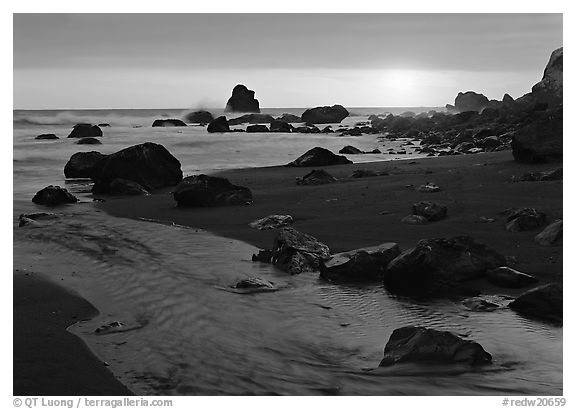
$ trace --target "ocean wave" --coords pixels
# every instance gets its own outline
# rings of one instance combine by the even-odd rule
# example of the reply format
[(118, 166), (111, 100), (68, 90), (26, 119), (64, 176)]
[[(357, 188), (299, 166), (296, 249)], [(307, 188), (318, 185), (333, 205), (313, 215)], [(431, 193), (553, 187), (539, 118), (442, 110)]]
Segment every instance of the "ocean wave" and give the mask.
[(114, 126), (150, 126), (155, 119), (164, 118), (170, 118), (183, 119), (187, 111), (170, 113), (164, 112), (148, 112), (137, 115), (114, 113), (104, 113), (100, 114), (96, 112), (84, 113), (65, 111), (34, 113), (30, 112), (14, 112), (13, 124), (23, 126), (49, 125), (56, 126), (72, 126), (79, 123), (83, 123), (100, 124), (105, 123)]

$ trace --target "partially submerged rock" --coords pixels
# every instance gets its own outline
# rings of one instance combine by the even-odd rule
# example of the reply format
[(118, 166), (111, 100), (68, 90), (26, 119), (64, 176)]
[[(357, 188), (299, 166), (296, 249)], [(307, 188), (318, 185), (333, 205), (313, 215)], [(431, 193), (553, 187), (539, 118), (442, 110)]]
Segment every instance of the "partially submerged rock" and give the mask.
[(203, 174), (186, 177), (182, 180), (174, 190), (173, 195), (179, 207), (204, 207), (234, 205), (248, 205), (252, 203), (252, 193), (248, 188), (234, 185), (224, 178), (208, 176)]
[(60, 214), (43, 212), (42, 212), (38, 212), (40, 213), (20, 214), (19, 219), (19, 228), (31, 224), (35, 224), (39, 220), (48, 220), (55, 219), (63, 215)]
[(80, 124), (76, 124), (71, 132), (68, 136), (68, 138), (74, 138), (95, 137), (101, 137), (103, 134), (101, 128), (96, 125), (82, 123)]
[(339, 153), (344, 154), (363, 154), (364, 152), (357, 148), (353, 146), (349, 145), (347, 145), (340, 150)]
[(519, 208), (515, 209), (510, 209), (506, 212), (508, 213), (506, 225), (505, 227), (508, 232), (517, 232), (536, 229), (544, 225), (546, 218), (545, 214), (533, 208)]
[(277, 236), (274, 241), (272, 252), (272, 263), (281, 269), (293, 275), (308, 272), (314, 272), (319, 270), (321, 261), (329, 259), (330, 253), (328, 246), (309, 235), (300, 232), (290, 227), (284, 227), (279, 231)]
[(339, 105), (334, 105), (332, 106), (327, 106), (311, 108), (306, 110), (302, 115), (302, 121), (307, 123), (314, 124), (335, 123), (339, 123), (350, 114), (343, 106)]
[(296, 185), (319, 185), (331, 183), (335, 182), (337, 179), (322, 169), (318, 170), (313, 170), (301, 178), (297, 178)]
[(64, 188), (57, 186), (49, 185), (36, 193), (31, 202), (42, 205), (51, 206), (55, 206), (63, 204), (70, 204), (77, 203), (78, 199)]
[(95, 183), (92, 191), (97, 194), (110, 192), (110, 183), (115, 179), (123, 179), (135, 182), (148, 191), (175, 185), (182, 180), (181, 164), (163, 145), (147, 142), (139, 145), (132, 146), (107, 156), (98, 165), (102, 169), (94, 179)]
[(292, 162), (286, 165), (289, 167), (301, 167), (324, 166), (347, 164), (353, 163), (344, 156), (336, 155), (327, 149), (319, 147), (314, 147)]
[(178, 119), (158, 119), (153, 122), (152, 127), (183, 127), (188, 126), (182, 120)]
[(35, 137), (36, 140), (56, 140), (60, 138), (54, 134), (42, 134)]
[(563, 220), (556, 220), (548, 226), (541, 232), (535, 237), (535, 242), (543, 246), (551, 246), (556, 245), (561, 243), (563, 236)]
[(390, 261), (400, 254), (400, 249), (397, 243), (384, 243), (378, 246), (356, 249), (351, 251), (335, 254), (328, 260), (321, 262), (320, 267), (320, 276), (330, 281), (343, 282), (359, 282), (376, 280), (382, 278)]
[(405, 251), (389, 263), (383, 282), (391, 289), (403, 292), (413, 292), (417, 293), (441, 285), (456, 283), (481, 277), (488, 270), (507, 265), (505, 257), (481, 243), (468, 236), (458, 236), (447, 238), (423, 239), (415, 247)]
[(495, 269), (489, 270), (485, 273), (486, 278), (492, 283), (498, 286), (508, 288), (520, 288), (535, 284), (538, 280), (534, 277), (528, 274), (523, 273), (509, 267), (502, 266)]
[(268, 124), (273, 122), (274, 118), (270, 115), (266, 114), (253, 113), (251, 114), (246, 114), (236, 118), (229, 119), (228, 121), (229, 125), (237, 125), (246, 123), (253, 124)]
[(263, 133), (270, 132), (270, 130), (264, 125), (250, 125), (246, 128), (246, 132), (249, 133)]
[(100, 171), (103, 163), (100, 161), (108, 156), (96, 151), (91, 151), (89, 152), (78, 152), (72, 155), (64, 167), (64, 173), (67, 178), (86, 178), (95, 179)]
[(292, 132), (292, 126), (287, 122), (277, 120), (270, 122), (270, 132), (288, 133)]
[(266, 292), (277, 291), (278, 287), (271, 282), (263, 279), (259, 277), (247, 277), (239, 280), (230, 286), (231, 289), (236, 290), (234, 292), (246, 294), (249, 293)]
[(255, 97), (255, 93), (253, 90), (249, 90), (245, 85), (239, 84), (234, 87), (232, 94), (228, 101), (224, 112), (247, 112), (260, 113), (259, 102)]
[(230, 130), (229, 125), (225, 116), (221, 116), (210, 122), (207, 128), (207, 132), (212, 133), (221, 133), (230, 132)]
[(84, 137), (86, 138), (82, 138), (77, 141), (76, 144), (82, 145), (85, 144), (102, 144), (102, 143), (99, 139), (92, 137)]
[(254, 221), (248, 224), (249, 226), (258, 230), (262, 230), (275, 229), (286, 226), (293, 223), (293, 218), (289, 215), (270, 215), (263, 218)]
[(423, 193), (432, 193), (440, 191), (440, 187), (434, 183), (430, 182), (427, 182), (426, 184), (418, 186), (416, 190)]
[(527, 291), (521, 295), (509, 305), (510, 308), (526, 316), (550, 321), (558, 323), (562, 323), (563, 317), (563, 287), (562, 283), (550, 283)]
[(149, 195), (149, 192), (139, 184), (133, 181), (119, 178), (115, 178), (110, 184), (109, 189), (109, 193), (112, 195), (128, 195), (132, 196), (137, 195)]
[(384, 356), (379, 366), (389, 366), (406, 362), (481, 365), (490, 363), (492, 359), (491, 355), (477, 342), (463, 339), (453, 333), (446, 331), (440, 331), (423, 327), (408, 326), (394, 330), (384, 349)]
[(213, 121), (214, 119), (213, 115), (209, 112), (204, 110), (199, 110), (201, 111), (190, 112), (192, 113), (187, 114), (185, 118), (187, 122), (192, 123), (203, 124), (207, 124)]

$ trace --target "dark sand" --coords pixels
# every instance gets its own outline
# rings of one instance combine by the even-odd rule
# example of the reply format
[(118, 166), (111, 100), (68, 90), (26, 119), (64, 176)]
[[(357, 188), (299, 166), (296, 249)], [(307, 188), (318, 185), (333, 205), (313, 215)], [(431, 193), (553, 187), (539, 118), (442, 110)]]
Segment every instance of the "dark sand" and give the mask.
[(14, 363), (13, 378), (13, 394), (18, 396), (35, 395), (60, 395), (115, 396), (132, 394), (125, 386), (121, 384), (97, 357), (93, 355), (83, 341), (65, 329), (78, 321), (95, 317), (99, 313), (92, 305), (79, 296), (59, 286), (38, 274), (18, 271), (13, 274), (13, 320)]
[[(514, 162), (510, 151), (502, 152), (362, 164), (332, 166), (323, 168), (341, 181), (336, 183), (318, 186), (297, 186), (294, 180), (310, 172), (313, 168), (268, 167), (225, 171), (218, 174), (229, 179), (233, 183), (251, 188), (254, 198), (253, 206), (210, 208), (177, 208), (169, 190), (145, 197), (111, 198), (100, 206), (110, 214), (123, 217), (154, 219), (204, 229), (220, 235), (244, 241), (261, 248), (270, 248), (276, 231), (258, 231), (247, 226), (250, 221), (272, 214), (290, 214), (295, 218), (294, 228), (314, 236), (328, 245), (333, 253), (388, 242), (397, 242), (403, 250), (413, 247), (419, 239), (468, 234), (505, 255), (515, 257), (518, 262), (513, 268), (535, 275), (543, 282), (562, 280), (562, 247), (541, 247), (534, 242), (534, 236), (543, 229), (517, 233), (507, 232), (504, 227), (505, 217), (501, 212), (510, 207), (535, 207), (547, 214), (547, 224), (562, 217), (562, 181), (538, 182), (512, 182), (512, 177), (533, 171), (551, 170), (563, 166), (559, 164), (526, 165)], [(411, 212), (412, 203), (425, 200), (435, 201), (448, 206), (448, 218), (425, 225), (407, 225), (399, 221)], [(386, 176), (355, 179), (347, 177), (356, 169), (366, 169), (389, 172)], [(435, 182), (443, 191), (435, 193), (420, 193), (414, 188), (426, 182)], [(497, 219), (492, 223), (482, 223), (480, 217)]]

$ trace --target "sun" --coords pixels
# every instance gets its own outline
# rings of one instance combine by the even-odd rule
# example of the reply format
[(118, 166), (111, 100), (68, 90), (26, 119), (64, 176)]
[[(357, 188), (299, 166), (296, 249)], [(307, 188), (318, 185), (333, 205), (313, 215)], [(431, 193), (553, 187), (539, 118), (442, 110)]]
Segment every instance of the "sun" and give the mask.
[(395, 69), (391, 70), (386, 70), (382, 78), (382, 84), (386, 89), (390, 91), (403, 92), (411, 92), (417, 84), (417, 76), (415, 72), (410, 70)]

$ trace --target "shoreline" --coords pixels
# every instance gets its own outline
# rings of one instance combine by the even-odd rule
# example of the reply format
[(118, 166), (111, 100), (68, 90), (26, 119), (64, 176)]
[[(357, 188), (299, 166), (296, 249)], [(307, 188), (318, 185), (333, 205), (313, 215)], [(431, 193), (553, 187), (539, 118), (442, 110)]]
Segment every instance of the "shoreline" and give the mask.
[[(542, 247), (534, 243), (534, 236), (544, 228), (518, 233), (507, 232), (504, 228), (505, 218), (501, 212), (511, 207), (535, 207), (547, 214), (546, 225), (562, 217), (562, 181), (540, 182), (512, 182), (512, 178), (528, 172), (550, 170), (562, 167), (562, 163), (525, 165), (514, 161), (510, 151), (492, 153), (371, 162), (323, 167), (327, 172), (339, 179), (337, 183), (315, 186), (297, 186), (294, 180), (315, 168), (291, 168), (280, 166), (228, 170), (211, 173), (251, 189), (254, 197), (253, 205), (203, 208), (178, 208), (168, 188), (147, 196), (110, 198), (96, 206), (112, 216), (168, 222), (204, 230), (217, 235), (242, 241), (260, 248), (270, 248), (277, 230), (258, 231), (249, 227), (248, 223), (271, 214), (290, 214), (294, 219), (292, 226), (298, 230), (312, 235), (329, 246), (332, 254), (387, 242), (397, 242), (403, 251), (414, 246), (420, 239), (468, 234), (507, 256), (513, 257), (518, 261), (513, 267), (523, 272), (534, 275), (543, 283), (562, 279), (562, 246)], [(434, 201), (448, 206), (448, 218), (424, 225), (410, 225), (399, 222), (403, 217), (411, 213), (411, 204), (420, 201)], [(387, 173), (387, 175), (357, 179), (347, 177), (356, 169), (364, 169)], [(416, 191), (416, 187), (427, 182), (435, 182), (442, 190), (436, 193), (424, 193)], [(490, 223), (482, 223), (479, 217), (488, 217), (496, 220)]]
[(54, 396), (129, 396), (134, 394), (120, 382), (82, 339), (67, 329), (78, 322), (89, 320), (99, 315), (99, 311), (87, 300), (41, 273), (36, 273), (15, 269), (13, 273), (13, 343), (13, 395), (18, 396), (33, 396), (37, 395)]

